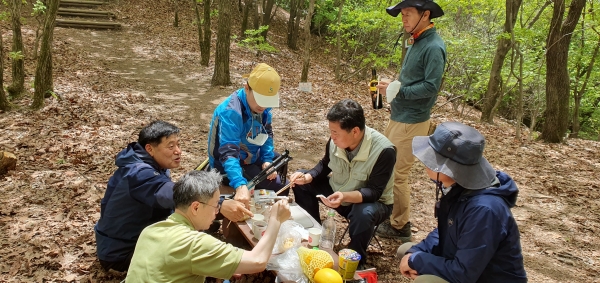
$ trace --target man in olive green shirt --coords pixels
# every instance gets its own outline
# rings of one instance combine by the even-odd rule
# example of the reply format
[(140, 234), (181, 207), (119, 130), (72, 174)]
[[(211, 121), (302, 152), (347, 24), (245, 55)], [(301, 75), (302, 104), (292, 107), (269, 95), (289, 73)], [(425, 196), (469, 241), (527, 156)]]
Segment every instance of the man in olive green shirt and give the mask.
[(219, 211), (219, 185), (222, 181), (219, 172), (191, 171), (181, 178), (175, 185), (173, 189), (173, 199), (176, 207), (175, 212), (167, 220), (156, 223), (144, 229), (139, 237), (126, 279), (126, 283), (137, 282), (204, 282), (206, 277), (229, 278), (236, 274), (250, 274), (264, 270), (271, 254), (281, 223), (290, 217), (289, 205), (283, 201), (276, 203), (272, 208), (272, 212), (266, 232), (252, 251), (248, 251), (234, 247), (200, 231), (208, 228)]

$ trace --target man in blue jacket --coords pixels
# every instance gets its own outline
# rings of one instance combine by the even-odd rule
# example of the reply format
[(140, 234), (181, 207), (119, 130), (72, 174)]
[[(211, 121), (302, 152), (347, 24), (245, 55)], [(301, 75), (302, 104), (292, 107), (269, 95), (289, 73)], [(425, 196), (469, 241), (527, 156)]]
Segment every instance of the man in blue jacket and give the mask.
[(503, 172), (494, 170), (482, 154), (485, 146), (485, 138), (473, 128), (457, 122), (447, 122), (439, 125), (431, 136), (417, 136), (412, 141), (413, 155), (426, 166), (427, 175), (436, 183), (436, 200), (441, 191), (442, 196), (436, 203), (435, 213), (438, 220), (438, 226), (420, 244), (406, 243), (399, 247), (396, 256), (402, 256), (400, 270), (404, 276), (415, 279), (415, 282), (483, 282), (490, 283), (499, 282), (527, 282), (517, 224), (510, 210), (517, 202), (518, 188), (510, 176)]
[(181, 159), (181, 150), (179, 146), (179, 128), (169, 123), (162, 121), (154, 121), (140, 131), (137, 142), (130, 143), (125, 149), (118, 153), (115, 162), (118, 168), (109, 180), (104, 197), (101, 202), (101, 216), (95, 227), (97, 254), (101, 264), (106, 269), (112, 269), (123, 272), (128, 269), (139, 235), (145, 227), (167, 218), (174, 208), (173, 195), (173, 183), (170, 177), (170, 169), (179, 167)]
[[(233, 93), (215, 109), (210, 126), (208, 141), (208, 151), (210, 166), (227, 175), (226, 184), (235, 189), (235, 195), (234, 199), (243, 203), (249, 208), (250, 197), (248, 182), (272, 163), (276, 156), (274, 149), (271, 108), (279, 106), (280, 77), (274, 69), (265, 63), (259, 63), (247, 77), (247, 81), (242, 88)], [(284, 186), (277, 173), (273, 173), (255, 187), (263, 189), (278, 190)]]
[[(179, 146), (179, 128), (169, 123), (159, 120), (151, 123), (140, 131), (137, 142), (131, 143), (117, 155), (115, 164), (119, 167), (109, 180), (105, 194), (101, 202), (101, 216), (95, 227), (97, 254), (101, 264), (106, 269), (113, 269), (119, 271), (127, 271), (137, 240), (142, 230), (147, 226), (166, 219), (174, 210), (173, 189), (174, 184), (171, 179), (169, 169), (179, 167), (182, 152)], [(224, 217), (232, 221), (240, 221), (247, 215), (253, 215), (241, 202), (219, 198), (219, 213)]]

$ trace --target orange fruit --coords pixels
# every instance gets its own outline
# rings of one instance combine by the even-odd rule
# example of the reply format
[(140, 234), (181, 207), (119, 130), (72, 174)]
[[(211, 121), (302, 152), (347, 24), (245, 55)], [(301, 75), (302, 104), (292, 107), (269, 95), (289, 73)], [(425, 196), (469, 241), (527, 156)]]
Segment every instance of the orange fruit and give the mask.
[(317, 283), (343, 283), (343, 279), (342, 278), (338, 272), (330, 268), (322, 268), (315, 274), (314, 278), (314, 282)]

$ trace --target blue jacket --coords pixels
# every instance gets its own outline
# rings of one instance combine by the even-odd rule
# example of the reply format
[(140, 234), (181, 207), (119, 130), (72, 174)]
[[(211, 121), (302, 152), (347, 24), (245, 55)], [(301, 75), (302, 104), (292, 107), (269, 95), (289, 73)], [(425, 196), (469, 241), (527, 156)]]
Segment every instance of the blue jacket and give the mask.
[(420, 274), (429, 274), (441, 277), (450, 282), (460, 283), (473, 282), (484, 282), (488, 283), (501, 282), (527, 282), (520, 242), (519, 230), (510, 210), (515, 205), (518, 193), (518, 188), (511, 178), (505, 173), (497, 171), (497, 176), (501, 185), (479, 190), (468, 190), (455, 185), (449, 193), (441, 198), (437, 211), (438, 219), (438, 228), (433, 231), (420, 243), (409, 249), (407, 253), (412, 253), (408, 262), (409, 266)]
[[(270, 108), (268, 108), (261, 114), (256, 114), (253, 119), (252, 112), (246, 100), (246, 94), (243, 88), (233, 93), (215, 109), (210, 126), (210, 130), (208, 140), (208, 151), (210, 166), (226, 174), (230, 182), (230, 186), (234, 188), (247, 184), (248, 180), (243, 176), (241, 164), (252, 164), (256, 162), (272, 162), (274, 158), (273, 145), (273, 133), (271, 123), (272, 117)], [(247, 137), (254, 138), (260, 133), (267, 133), (268, 137), (265, 143), (261, 146), (255, 145), (247, 141)]]
[(133, 254), (136, 242), (142, 230), (149, 225), (165, 219), (170, 215), (174, 207), (173, 196), (173, 183), (170, 178), (170, 171), (160, 167), (138, 142), (130, 144), (118, 154), (115, 162), (118, 168), (109, 180), (104, 197), (101, 202), (101, 216), (95, 227), (97, 250), (97, 255), (100, 260), (114, 262), (125, 260)]

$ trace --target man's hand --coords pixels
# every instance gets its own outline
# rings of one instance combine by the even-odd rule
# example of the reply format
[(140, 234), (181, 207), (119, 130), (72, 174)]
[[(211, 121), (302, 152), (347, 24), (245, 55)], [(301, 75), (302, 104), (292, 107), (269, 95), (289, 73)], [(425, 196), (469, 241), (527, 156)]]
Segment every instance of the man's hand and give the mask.
[(403, 275), (408, 278), (415, 279), (418, 275), (417, 271), (411, 268), (408, 264), (408, 260), (411, 254), (409, 253), (410, 254), (406, 254), (402, 259), (399, 267), (402, 274)]
[(279, 222), (281, 223), (289, 219), (291, 215), (289, 204), (287, 200), (279, 200), (278, 202), (273, 205), (271, 209), (270, 220), (274, 220)]
[(289, 179), (290, 183), (292, 183), (291, 187), (294, 187), (296, 184), (301, 185), (307, 184), (312, 182), (313, 179), (311, 175), (300, 172), (296, 172), (292, 174)]
[(250, 208), (250, 193), (246, 185), (242, 185), (237, 188), (235, 193), (234, 200), (238, 201), (244, 204), (245, 208), (248, 209)]
[(342, 192), (335, 192), (326, 198), (320, 198), (323, 200), (324, 204), (332, 208), (338, 208), (341, 204), (343, 202), (344, 196)]
[(386, 95), (386, 91), (389, 84), (390, 83), (389, 80), (381, 80), (377, 83), (379, 84), (375, 87), (380, 91), (378, 92), (384, 96)]
[[(275, 171), (273, 172), (267, 176), (268, 181), (269, 180), (273, 180), (276, 179), (277, 175), (277, 172)], [(262, 164), (262, 168), (263, 170), (269, 166), (270, 166), (271, 163), (269, 162), (265, 162)]]
[(253, 217), (253, 213), (249, 210), (245, 208), (244, 204), (235, 200), (225, 199), (222, 204), (220, 211), (224, 217), (234, 222), (244, 221), (248, 217)]

